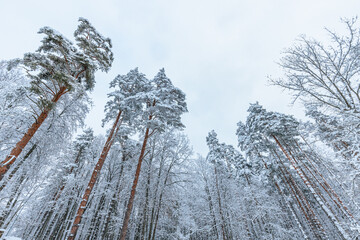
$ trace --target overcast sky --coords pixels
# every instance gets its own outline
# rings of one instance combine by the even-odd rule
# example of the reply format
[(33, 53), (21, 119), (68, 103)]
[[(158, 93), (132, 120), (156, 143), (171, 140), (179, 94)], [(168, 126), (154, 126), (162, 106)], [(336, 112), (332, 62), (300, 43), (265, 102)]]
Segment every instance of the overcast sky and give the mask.
[(14, 0), (8, 1), (0, 0), (0, 59), (9, 59), (22, 56), (26, 52), (30, 52), (36, 50), (42, 37), (37, 32), (41, 26), (49, 26), (59, 31), (71, 40), (79, 17), (86, 17), (103, 35), (112, 38), (115, 60), (111, 71), (107, 74), (97, 74), (95, 89), (91, 95), (95, 105), (87, 119), (87, 124), (95, 129), (95, 133), (106, 133), (100, 126), (107, 95), (109, 82), (118, 74), (125, 74), (131, 69), (137, 67), (151, 79), (160, 68), (164, 67), (168, 76), (174, 84), (186, 93), (189, 112), (183, 118), (187, 132), (196, 153), (206, 154), (207, 150), (205, 139), (208, 132), (213, 129), (217, 132), (221, 142), (225, 142), (236, 145), (236, 122), (246, 120), (248, 104), (257, 101), (269, 110), (292, 114), (302, 118), (302, 109), (290, 106), (290, 97), (279, 89), (268, 85), (267, 76), (277, 77), (281, 75), (281, 71), (276, 64), (285, 48), (290, 47), (298, 36), (302, 34), (326, 40), (324, 27), (341, 31), (340, 17), (350, 18), (359, 14), (360, 1), (356, 0), (327, 1), (323, 0), (261, 0), (233, 0), (229, 1), (199, 0), (148, 0), (124, 1), (120, 0), (84, 1)]

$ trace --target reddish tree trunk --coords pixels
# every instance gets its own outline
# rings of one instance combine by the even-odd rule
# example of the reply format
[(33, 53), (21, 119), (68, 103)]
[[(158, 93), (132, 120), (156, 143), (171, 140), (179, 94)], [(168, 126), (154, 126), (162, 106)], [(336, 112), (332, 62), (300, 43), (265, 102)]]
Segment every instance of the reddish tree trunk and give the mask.
[[(36, 148), (37, 146), (37, 144), (34, 144), (30, 150), (28, 151), (24, 157), (18, 164), (10, 173), (6, 180), (5, 179), (0, 187), (0, 192), (2, 191), (7, 184), (15, 175), (15, 174), (17, 171), (25, 161), (32, 153)], [(0, 179), (1, 181), (1, 177)]]
[[(128, 225), (132, 209), (133, 203), (135, 197), (136, 189), (140, 173), (142, 161), (145, 153), (146, 147), (147, 142), (149, 137), (149, 128), (147, 128), (145, 134), (142, 146), (141, 152), (139, 158), (137, 167), (134, 179), (128, 204), (124, 219), (120, 237), (120, 240), (125, 240), (127, 232)], [(151, 116), (150, 119), (151, 121)]]
[[(39, 128), (45, 120), (47, 118), (48, 114), (50, 111), (50, 109), (44, 109), (42, 113), (40, 114), (36, 120), (24, 135), (22, 138), (16, 145), (12, 150), (11, 152), (0, 165), (0, 180), (2, 179), (5, 174), (18, 157)], [(56, 103), (65, 92), (67, 88), (65, 87), (61, 87), (59, 91), (55, 94), (51, 101), (51, 102)]]
[[(315, 173), (316, 174), (320, 176), (323, 181), (324, 185), (323, 186), (319, 180), (320, 185), (323, 187), (323, 188), (329, 195), (339, 208), (339, 205), (340, 204), (346, 212), (348, 214), (353, 218), (354, 218), (351, 212), (350, 211), (344, 204), (333, 188), (330, 186), (324, 177), (317, 169), (310, 158), (303, 149), (302, 149), (297, 141), (295, 141), (295, 142), (298, 147), (305, 155), (312, 167)], [(333, 194), (338, 201), (340, 203), (338, 204), (332, 197), (331, 193)], [(307, 143), (303, 137), (301, 136), (303, 140)], [(327, 190), (328, 188), (330, 191), (330, 192)], [(305, 166), (306, 168), (306, 165)]]
[[(310, 217), (311, 223), (314, 227), (314, 231), (315, 235), (320, 237), (320, 239), (323, 234), (326, 234), (324, 229), (322, 225), (316, 216), (310, 204), (304, 195), (300, 190), (297, 190), (301, 193), (300, 197), (302, 198), (306, 205), (305, 206), (308, 210), (309, 215)], [(310, 188), (314, 188), (313, 187), (306, 176), (304, 174), (296, 165), (294, 161), (289, 155), (289, 154), (282, 145), (277, 138), (273, 135), (272, 134), (273, 139), (274, 139), (281, 150), (294, 168), (306, 186)], [(315, 192), (314, 195), (316, 194)]]
[[(94, 169), (91, 177), (87, 187), (83, 196), (74, 221), (71, 228), (70, 234), (68, 238), (68, 240), (74, 240), (76, 236), (84, 211), (85, 213), (87, 202), (95, 184), (106, 158), (109, 151), (112, 145), (113, 141), (113, 136), (115, 135), (118, 130), (120, 126), (117, 126), (121, 115), (122, 111), (119, 111), (118, 115), (115, 121), (111, 131), (108, 137), (101, 154), (99, 159)], [(116, 128), (116, 132), (115, 131)]]

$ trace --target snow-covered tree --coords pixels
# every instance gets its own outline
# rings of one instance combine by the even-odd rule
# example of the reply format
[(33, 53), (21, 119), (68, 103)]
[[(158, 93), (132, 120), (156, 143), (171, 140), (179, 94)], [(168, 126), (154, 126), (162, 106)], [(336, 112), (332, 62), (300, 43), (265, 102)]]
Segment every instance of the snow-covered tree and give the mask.
[(133, 112), (142, 107), (142, 101), (134, 101), (136, 94), (146, 94), (149, 84), (149, 83), (143, 74), (139, 73), (137, 69), (131, 71), (126, 75), (123, 76), (119, 75), (110, 83), (110, 88), (116, 88), (115, 91), (109, 94), (110, 99), (107, 103), (105, 108), (106, 114), (104, 122), (110, 121), (110, 119), (114, 121), (113, 125), (109, 133), (98, 162), (95, 167), (87, 187), (83, 196), (71, 230), (71, 235), (67, 238), (70, 240), (75, 239), (84, 211), (85, 212), (88, 200), (104, 164), (107, 156), (121, 127), (121, 125), (125, 118), (128, 122), (132, 123)]
[(275, 84), (291, 92), (295, 99), (301, 99), (307, 109), (307, 115), (315, 120), (315, 125), (313, 125), (317, 131), (319, 138), (345, 157), (346, 162), (347, 160), (352, 165), (358, 165), (359, 160), (358, 156), (360, 143), (358, 137), (359, 133), (358, 129), (360, 116), (359, 112), (360, 106), (360, 84), (359, 80), (360, 76), (359, 72), (360, 60), (360, 33), (357, 18), (343, 20), (346, 32), (343, 36), (333, 31), (327, 30), (330, 40), (328, 45), (324, 44), (316, 39), (301, 37), (297, 43), (292, 47), (286, 50), (280, 64), (284, 72), (284, 77), (277, 80), (270, 80)]
[[(330, 237), (347, 237), (356, 234), (352, 230), (350, 226), (355, 223), (352, 213), (344, 203), (341, 196), (329, 183), (322, 173), (321, 169), (318, 164), (317, 155), (308, 150), (306, 144), (300, 141), (299, 122), (290, 116), (274, 112), (268, 112), (257, 104), (252, 104), (249, 109), (249, 116), (245, 124), (239, 124), (238, 132), (240, 145), (246, 148), (246, 141), (252, 140), (243, 136), (248, 132), (254, 131), (259, 138), (260, 136), (265, 145), (263, 152), (258, 155), (262, 159), (266, 157), (271, 159), (272, 166), (271, 179), (278, 188), (280, 194), (290, 194), (293, 202), (286, 202), (296, 217), (297, 224), (304, 236), (311, 236), (319, 238)], [(266, 160), (263, 160), (265, 168), (269, 169)], [(342, 221), (336, 220), (334, 216), (341, 216)], [(247, 129), (244, 133), (243, 129)], [(281, 179), (280, 183), (277, 179)]]
[(94, 75), (97, 70), (107, 71), (110, 69), (113, 58), (110, 39), (102, 37), (91, 24), (84, 18), (79, 19), (80, 24), (74, 34), (77, 46), (56, 31), (48, 27), (41, 28), (39, 32), (45, 36), (39, 49), (34, 53), (26, 53), (22, 59), (15, 60), (11, 62), (10, 66), (20, 64), (25, 70), (26, 76), (30, 82), (30, 90), (33, 103), (38, 108), (33, 111), (35, 122), (31, 125), (21, 139), (1, 163), (0, 172), (1, 179), (14, 162), (48, 116), (51, 111), (62, 96), (67, 93), (80, 93), (85, 94), (85, 91), (93, 88), (95, 82)]
[(150, 83), (151, 88), (145, 94), (141, 93), (135, 96), (137, 102), (141, 102), (144, 104), (142, 109), (139, 109), (140, 113), (138, 118), (133, 120), (137, 126), (138, 129), (144, 131), (144, 137), (135, 174), (130, 196), (122, 227), (120, 240), (125, 240), (126, 235), (134, 200), (142, 163), (144, 156), (148, 139), (157, 132), (164, 132), (169, 127), (176, 128), (174, 129), (185, 127), (181, 122), (181, 115), (188, 110), (187, 109), (185, 99), (185, 94), (179, 89), (173, 86), (172, 82), (170, 80), (165, 74), (164, 68), (159, 71), (159, 72)]
[(308, 104), (321, 107), (337, 113), (348, 112), (355, 114), (359, 114), (360, 102), (360, 84), (359, 80), (360, 50), (360, 33), (359, 29), (356, 25), (356, 18), (352, 19), (347, 19), (343, 21), (346, 27), (347, 34), (342, 36), (333, 31), (327, 30), (331, 41), (331, 45), (327, 46), (316, 40), (302, 36), (296, 45), (286, 50), (285, 55), (281, 60), (280, 65), (284, 71), (285, 77), (271, 82), (293, 92), (295, 99), (299, 98)]

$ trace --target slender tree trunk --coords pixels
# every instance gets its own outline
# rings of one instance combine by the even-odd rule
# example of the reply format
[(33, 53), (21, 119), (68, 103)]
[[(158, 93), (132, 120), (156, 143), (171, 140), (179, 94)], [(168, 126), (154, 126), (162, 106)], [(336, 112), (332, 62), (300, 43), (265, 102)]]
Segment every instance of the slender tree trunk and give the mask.
[[(120, 236), (120, 240), (125, 240), (127, 232), (128, 225), (133, 205), (133, 202), (135, 197), (136, 189), (140, 173), (142, 163), (144, 155), (145, 155), (146, 146), (149, 136), (149, 128), (147, 128), (145, 134), (141, 151), (139, 158), (137, 167), (134, 179), (128, 204), (124, 219), (122, 228)], [(150, 115), (150, 121), (152, 117)]]
[[(54, 195), (51, 200), (52, 204), (51, 205), (47, 210), (42, 213), (42, 219), (41, 223), (42, 223), (38, 230), (39, 234), (38, 233), (34, 234), (39, 238), (47, 228), (47, 232), (45, 234), (50, 235), (49, 231), (51, 230), (53, 225), (55, 225), (56, 222), (58, 217), (56, 215), (60, 215), (57, 212), (55, 215), (55, 217), (51, 217), (54, 215), (54, 210), (62, 193), (65, 188), (66, 184), (66, 182), (62, 182), (59, 189), (58, 189)], [(81, 156), (84, 149), (84, 147), (81, 147), (78, 152), (75, 159), (74, 164), (78, 164), (79, 161)], [(72, 166), (67, 174), (70, 175), (73, 171), (75, 167), (73, 166)]]
[(206, 185), (205, 186), (205, 191), (207, 195), (207, 200), (209, 204), (209, 208), (211, 217), (212, 217), (213, 223), (212, 231), (213, 231), (215, 235), (216, 233), (217, 238), (219, 238), (218, 233), (215, 214), (214, 211), (214, 209), (211, 196), (207, 181), (206, 179), (205, 181)]
[(153, 195), (153, 201), (150, 219), (150, 223), (148, 227), (148, 238), (146, 239), (150, 240), (152, 235), (152, 231), (155, 218), (155, 213), (157, 201), (157, 197), (160, 184), (160, 180), (162, 172), (163, 167), (165, 163), (164, 164), (164, 159), (162, 156), (161, 160), (160, 165), (158, 172), (157, 178), (155, 186), (156, 186), (155, 191)]
[[(273, 137), (277, 144), (290, 162), (306, 186), (310, 191), (313, 195), (316, 201), (320, 202), (320, 196), (316, 192), (312, 183), (309, 178), (301, 168), (297, 163), (296, 165), (296, 161), (293, 157), (292, 159), (291, 153), (290, 151), (286, 151), (284, 147), (274, 135), (271, 137)], [(309, 203), (305, 197), (306, 196), (301, 197), (305, 200), (306, 206), (309, 211), (309, 216), (311, 217), (311, 221), (314, 225), (316, 227), (314, 227), (317, 231), (317, 237), (322, 238), (322, 237), (326, 238), (326, 232), (322, 225), (318, 219), (314, 211)], [(326, 212), (325, 210), (325, 214), (329, 214)], [(319, 204), (322, 205), (324, 204)]]
[(70, 230), (72, 217), (75, 213), (76, 211), (77, 205), (75, 202), (71, 201), (69, 201), (69, 207), (67, 207), (66, 211), (63, 218), (65, 220), (61, 221), (60, 218), (57, 223), (58, 227), (58, 230), (54, 231), (51, 232), (53, 233), (49, 236), (53, 236), (53, 239), (65, 239), (68, 233), (68, 230)]
[(140, 237), (141, 240), (144, 240), (146, 232), (147, 232), (148, 220), (148, 210), (149, 200), (149, 196), (150, 180), (151, 174), (152, 156), (149, 161), (149, 166), (147, 180), (147, 184), (145, 196), (145, 203), (143, 211), (142, 227)]
[(224, 240), (228, 239), (226, 237), (227, 233), (226, 235), (225, 225), (225, 221), (222, 208), (220, 192), (219, 188), (218, 177), (217, 170), (216, 166), (214, 166), (214, 170), (216, 183), (216, 189), (218, 197), (219, 213), (220, 213), (221, 221), (221, 227), (223, 239)]
[(110, 206), (108, 210), (103, 231), (102, 236), (104, 239), (112, 239), (114, 234), (111, 228), (113, 228), (113, 226), (111, 226), (112, 220), (113, 222), (112, 216), (117, 213), (118, 202), (116, 198), (118, 194), (119, 194), (121, 190), (119, 185), (120, 185), (122, 177), (124, 166), (126, 160), (126, 156), (123, 150), (122, 158), (122, 162), (119, 175), (118, 182), (117, 180), (116, 188), (113, 194), (110, 202)]
[[(100, 233), (100, 228), (102, 220), (102, 216), (101, 212), (103, 212), (106, 201), (106, 196), (107, 195), (103, 194), (100, 199), (92, 218), (89, 224), (88, 232), (83, 233), (85, 239), (98, 239), (99, 231)], [(105, 191), (106, 193), (106, 188)]]
[[(310, 225), (310, 228), (314, 235), (317, 239), (321, 239), (326, 238), (326, 234), (324, 229), (317, 217), (309, 202), (300, 188), (296, 183), (291, 174), (287, 170), (285, 166), (281, 160), (278, 154), (274, 151), (283, 167), (283, 170), (280, 168), (292, 192), (307, 220)], [(288, 154), (277, 139), (274, 137), (281, 149), (288, 159), (291, 163), (291, 161)], [(294, 167), (298, 174), (299, 172), (295, 165)], [(309, 185), (307, 184), (303, 181), (308, 188)], [(288, 178), (285, 176), (288, 175)], [(285, 170), (286, 174), (284, 172)]]
[[(313, 175), (316, 174), (323, 180), (323, 184), (318, 180), (319, 183), (325, 191), (329, 194), (330, 198), (334, 201), (339, 208), (341, 208), (342, 207), (349, 216), (353, 219), (355, 218), (353, 216), (349, 209), (345, 206), (343, 202), (332, 187), (329, 184), (322, 174), (318, 171), (310, 157), (308, 155), (301, 147), (297, 141), (295, 141), (296, 145), (297, 145), (301, 152), (303, 152), (306, 158), (311, 165), (312, 166), (312, 170), (316, 173), (312, 174), (315, 178), (317, 178)], [(305, 166), (310, 172), (311, 172), (309, 168)], [(333, 199), (333, 195), (336, 199), (337, 200)], [(340, 204), (341, 206), (341, 207), (339, 206)]]
[[(166, 186), (169, 175), (174, 162), (172, 162), (169, 167), (166, 173), (166, 176), (163, 185), (163, 187), (160, 193), (158, 205), (156, 212), (155, 222), (154, 227), (154, 229), (152, 233), (152, 237), (151, 239), (154, 240), (155, 238), (157, 226), (162, 203), (162, 198), (165, 191)], [(149, 239), (147, 240), (150, 240), (150, 236), (149, 235)], [(151, 227), (149, 231), (151, 232)]]
[(27, 176), (23, 173), (15, 184), (15, 189), (12, 193), (8, 200), (4, 210), (1, 214), (0, 219), (0, 240), (5, 230), (3, 230), (1, 229), (6, 229), (10, 222), (8, 221), (7, 220), (11, 214), (11, 212), (14, 208), (17, 202), (21, 192), (20, 189), (21, 184), (23, 183), (26, 177)]
[[(325, 185), (319, 178), (319, 174), (316, 174), (316, 170), (314, 165), (311, 166), (300, 162), (304, 161), (304, 158), (295, 157), (300, 153), (304, 153), (296, 141), (297, 148), (292, 147), (284, 143), (290, 155), (303, 173), (305, 177), (310, 181), (311, 187), (310, 189), (316, 200), (318, 204), (319, 204), (333, 226), (333, 227), (343, 239), (347, 239), (348, 235), (344, 235), (346, 231), (339, 223), (341, 221), (340, 218), (344, 219), (345, 217), (352, 221), (352, 213), (345, 211), (349, 209), (344, 206), (339, 198), (335, 199), (336, 193), (334, 194), (327, 189), (331, 189), (330, 185)], [(330, 200), (322, 193), (321, 189), (325, 191)], [(338, 209), (332, 207), (332, 201)], [(317, 186), (320, 184), (321, 188)], [(309, 158), (306, 159), (310, 162)], [(306, 158), (308, 156), (305, 154)]]
[[(11, 172), (5, 181), (5, 178), (0, 188), (0, 192), (1, 192), (10, 180), (14, 177), (16, 172), (20, 169), (21, 166), (25, 161), (32, 153), (36, 148), (37, 146), (37, 144), (34, 144), (31, 148), (26, 154), (24, 157)], [(1, 177), (0, 179), (1, 181)]]
[(159, 215), (161, 207), (162, 196), (162, 192), (159, 199), (159, 203), (155, 219), (155, 222), (153, 231), (152, 236), (152, 240), (155, 240), (156, 231), (158, 223)]
[(68, 240), (74, 240), (76, 236), (78, 228), (82, 218), (82, 216), (86, 209), (87, 202), (95, 184), (106, 158), (109, 151), (113, 142), (113, 136), (116, 135), (117, 131), (118, 131), (120, 126), (117, 126), (119, 122), (119, 121), (122, 111), (120, 110), (115, 121), (104, 147), (99, 159), (95, 167), (87, 187), (84, 194), (78, 210), (74, 221), (71, 228), (70, 234), (68, 238)]
[[(45, 108), (32, 125), (12, 150), (11, 152), (0, 165), (0, 181), (11, 166), (15, 161), (25, 147), (45, 120), (47, 117), (51, 109)], [(65, 87), (61, 87), (59, 91), (55, 94), (51, 101), (52, 103), (56, 103), (65, 92), (67, 88)]]

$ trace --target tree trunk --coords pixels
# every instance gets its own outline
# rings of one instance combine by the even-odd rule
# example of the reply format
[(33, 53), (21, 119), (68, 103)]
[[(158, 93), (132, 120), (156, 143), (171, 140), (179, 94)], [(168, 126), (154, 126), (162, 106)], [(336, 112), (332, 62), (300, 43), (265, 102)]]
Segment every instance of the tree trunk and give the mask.
[[(311, 205), (305, 196), (303, 191), (298, 185), (294, 179), (291, 174), (286, 168), (284, 164), (281, 160), (279, 155), (278, 155), (275, 150), (274, 152), (277, 157), (283, 168), (279, 168), (281, 171), (285, 179), (288, 184), (290, 189), (306, 219), (310, 226), (310, 229), (314, 235), (315, 239), (321, 239), (326, 238), (325, 234), (326, 234), (322, 225), (318, 219)], [(288, 159), (291, 161), (288, 154), (279, 142), (276, 142), (281, 145), (280, 146), (281, 149)], [(305, 186), (308, 186), (305, 182)], [(294, 167), (296, 171), (298, 170)], [(276, 138), (273, 139), (277, 140)]]
[(155, 238), (157, 226), (159, 217), (159, 215), (161, 207), (162, 194), (161, 194), (159, 199), (159, 203), (155, 219), (155, 222), (153, 231), (152, 236), (152, 240), (156, 239)]
[(78, 228), (82, 218), (82, 216), (86, 209), (87, 202), (95, 184), (106, 158), (109, 151), (113, 142), (113, 136), (116, 135), (117, 131), (118, 131), (120, 126), (117, 126), (121, 115), (122, 111), (120, 110), (112, 128), (99, 159), (95, 167), (87, 187), (84, 194), (78, 210), (74, 221), (71, 228), (70, 234), (68, 238), (68, 240), (74, 240), (76, 236)]
[[(54, 214), (54, 210), (63, 191), (65, 189), (66, 183), (64, 180), (60, 185), (59, 189), (57, 190), (51, 199), (52, 204), (51, 205), (48, 209), (44, 209), (44, 211), (38, 215), (42, 215), (42, 219), (40, 222), (42, 223), (35, 234), (38, 240), (39, 238), (40, 240), (40, 236), (45, 235), (49, 236), (50, 232), (49, 232), (52, 228), (52, 227), (56, 222), (58, 217), (56, 215), (60, 215), (58, 213)], [(84, 149), (84, 147), (80, 147), (80, 148), (76, 156), (74, 163), (78, 164), (79, 161), (81, 156)], [(73, 166), (72, 166), (67, 174), (70, 175), (73, 171), (75, 167)], [(54, 218), (53, 215), (54, 215), (56, 216)], [(46, 233), (44, 232), (47, 231)]]
[[(103, 212), (105, 205), (106, 199), (106, 195), (103, 193), (101, 197), (91, 220), (88, 224), (89, 225), (88, 232), (83, 232), (83, 237), (80, 238), (91, 239), (98, 239), (99, 231), (100, 233), (100, 228), (102, 221), (102, 216), (101, 212)], [(105, 191), (106, 193), (106, 188)]]
[[(12, 150), (11, 152), (0, 165), (0, 181), (11, 166), (15, 161), (25, 147), (45, 120), (47, 117), (51, 109), (45, 108), (32, 125)], [(51, 101), (52, 103), (56, 103), (65, 92), (67, 88), (65, 87), (61, 87), (59, 91), (55, 94)]]
[(108, 210), (103, 231), (102, 236), (104, 239), (113, 239), (114, 232), (111, 225), (112, 221), (113, 221), (112, 216), (117, 213), (118, 202), (116, 198), (119, 193), (120, 193), (121, 189), (119, 185), (120, 185), (122, 178), (123, 171), (126, 158), (124, 151), (123, 150), (122, 157), (122, 162), (119, 175), (118, 181), (116, 187), (116, 188), (113, 194), (110, 202), (110, 206)]
[(141, 240), (144, 240), (146, 232), (147, 232), (148, 220), (148, 214), (149, 196), (150, 181), (151, 173), (151, 169), (152, 161), (153, 157), (151, 157), (149, 161), (149, 166), (147, 180), (147, 184), (145, 196), (145, 203), (143, 211), (142, 220), (141, 232), (140, 237)]
[(150, 221), (148, 228), (148, 238), (146, 239), (150, 240), (152, 237), (152, 231), (155, 218), (155, 212), (157, 201), (157, 197), (160, 184), (160, 180), (162, 171), (164, 164), (164, 158), (161, 158), (160, 166), (158, 172), (157, 178), (155, 186), (156, 186), (155, 191), (153, 195), (153, 202), (151, 210)]
[(4, 210), (1, 214), (0, 219), (0, 239), (8, 226), (10, 223), (11, 222), (6, 220), (11, 216), (11, 211), (14, 209), (17, 202), (21, 193), (20, 187), (23, 182), (25, 181), (26, 177), (27, 176), (23, 173), (20, 177), (15, 184), (15, 189), (11, 194)]
[[(312, 175), (316, 178), (314, 175), (316, 174), (317, 175), (322, 179), (323, 183), (320, 183), (322, 182), (318, 180), (319, 183), (324, 190), (329, 194), (330, 198), (334, 201), (336, 205), (340, 208), (342, 207), (349, 216), (353, 219), (355, 218), (353, 216), (349, 209), (345, 206), (343, 202), (332, 187), (329, 184), (322, 174), (318, 171), (310, 157), (301, 147), (297, 141), (295, 141), (296, 144), (302, 153), (303, 152), (306, 158), (311, 165), (314, 172), (314, 174), (312, 172)], [(311, 172), (309, 168), (305, 165), (306, 168)], [(333, 196), (337, 199), (335, 199), (331, 196)], [(340, 204), (341, 206), (341, 207), (339, 206)]]
[(219, 240), (217, 225), (216, 220), (215, 213), (213, 205), (213, 202), (210, 191), (208, 184), (208, 181), (206, 177), (204, 176), (203, 176), (205, 183), (205, 191), (207, 195), (207, 200), (209, 204), (209, 208), (211, 217), (212, 217), (213, 223), (212, 231), (214, 231), (214, 235), (216, 233), (217, 240), (218, 238)]
[[(120, 240), (125, 240), (127, 232), (128, 225), (130, 217), (134, 199), (135, 197), (136, 189), (140, 173), (142, 161), (145, 153), (146, 147), (147, 142), (149, 137), (149, 128), (147, 128), (145, 134), (141, 151), (139, 158), (137, 167), (134, 179), (128, 204), (124, 219), (122, 228), (120, 236)], [(151, 116), (150, 119), (151, 121)]]
[(226, 225), (222, 209), (221, 200), (220, 192), (219, 188), (218, 177), (217, 170), (216, 166), (214, 166), (214, 170), (216, 183), (216, 188), (218, 200), (219, 210), (220, 215), (221, 219), (221, 228), (222, 232), (223, 240), (227, 240), (225, 226)]
[[(162, 203), (162, 198), (165, 191), (166, 186), (167, 182), (171, 169), (173, 165), (173, 161), (170, 165), (168, 170), (167, 171), (163, 186), (163, 187), (160, 193), (158, 205), (156, 212), (154, 228), (152, 233), (152, 237), (151, 239), (154, 240), (155, 238), (157, 226)], [(149, 232), (151, 232), (152, 229), (150, 228)], [(150, 236), (149, 236), (148, 240), (150, 240)], [(155, 206), (154, 207), (155, 209)]]
[[(34, 144), (31, 148), (26, 154), (24, 157), (11, 172), (7, 178), (5, 179), (0, 187), (0, 192), (2, 191), (7, 184), (15, 175), (15, 174), (28, 157), (29, 157), (36, 148), (37, 146), (37, 144)], [(0, 179), (1, 181), (1, 177)]]
[(207, 180), (206, 182), (205, 191), (207, 195), (207, 199), (209, 206), (210, 214), (212, 218), (213, 222), (213, 227), (211, 228), (215, 236), (216, 233), (217, 238), (219, 238), (218, 233), (216, 221), (214, 210), (211, 197), (209, 187), (208, 189)]

